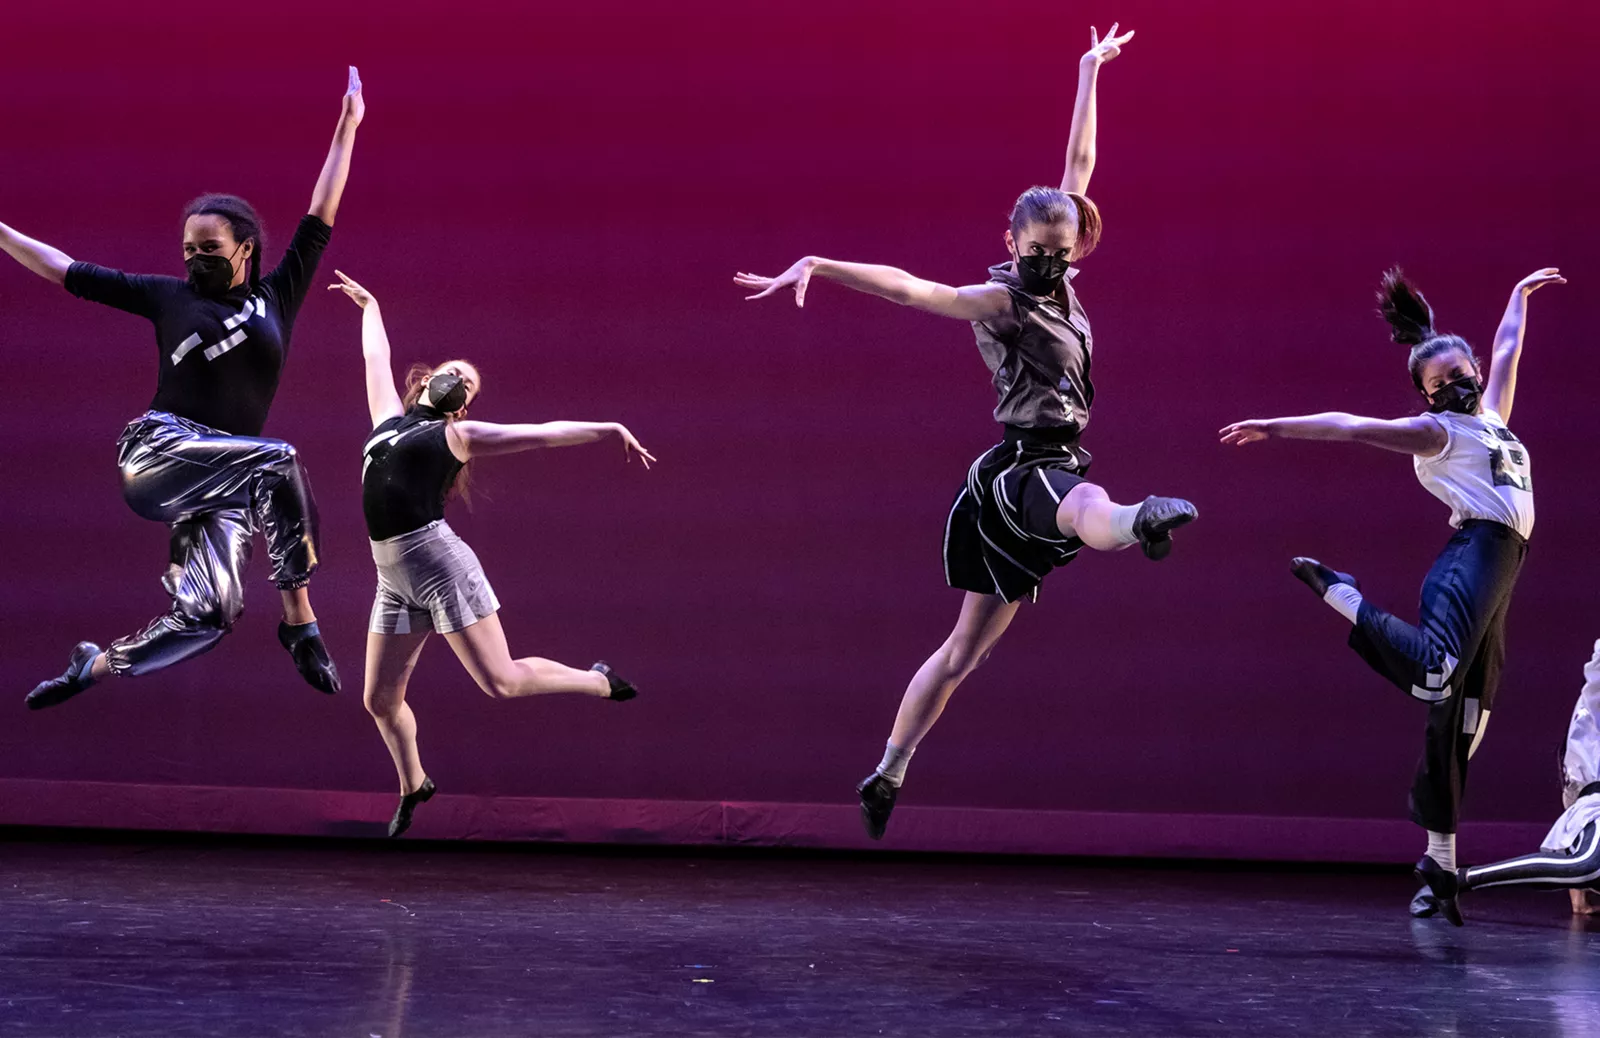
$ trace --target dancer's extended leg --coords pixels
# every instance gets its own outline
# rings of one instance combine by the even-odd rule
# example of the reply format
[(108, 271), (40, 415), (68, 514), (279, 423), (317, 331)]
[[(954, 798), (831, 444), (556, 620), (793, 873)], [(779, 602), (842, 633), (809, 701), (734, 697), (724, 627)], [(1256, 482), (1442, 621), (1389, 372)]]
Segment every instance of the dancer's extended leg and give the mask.
[(1462, 889), (1477, 889), (1496, 886), (1527, 885), (1551, 888), (1582, 888), (1600, 882), (1600, 838), (1596, 824), (1592, 822), (1583, 829), (1575, 845), (1567, 852), (1540, 852), (1485, 865), (1459, 869), (1458, 878)]
[(878, 768), (857, 786), (864, 826), (872, 839), (881, 839), (912, 753), (937, 720), (959, 684), (983, 663), (1016, 614), (1020, 602), (1007, 603), (999, 596), (969, 592), (965, 594), (955, 627), (943, 644), (919, 667), (904, 694), (884, 757)]
[(1104, 489), (1093, 483), (1078, 483), (1063, 497), (1057, 511), (1057, 525), (1063, 536), (1077, 538), (1093, 549), (1116, 552), (1139, 542), (1148, 557), (1159, 560), (1170, 553), (1172, 531), (1194, 520), (1198, 514), (1193, 504), (1181, 499), (1151, 496), (1136, 505), (1119, 505), (1112, 501)]
[(484, 692), (499, 700), (540, 694), (577, 693), (611, 699), (612, 685), (606, 674), (595, 670), (581, 670), (539, 657), (512, 659), (502, 626), (496, 612), (459, 631), (447, 633), (445, 637), (467, 671)]
[(25, 700), (31, 710), (60, 704), (110, 674), (137, 676), (155, 671), (211, 650), (229, 631), (243, 610), (242, 572), (251, 555), (252, 519), (243, 510), (222, 510), (186, 522), (185, 552), (170, 610), (136, 634), (116, 640), (104, 654), (90, 643), (81, 643), (73, 652), (73, 663), (64, 675), (38, 685)]

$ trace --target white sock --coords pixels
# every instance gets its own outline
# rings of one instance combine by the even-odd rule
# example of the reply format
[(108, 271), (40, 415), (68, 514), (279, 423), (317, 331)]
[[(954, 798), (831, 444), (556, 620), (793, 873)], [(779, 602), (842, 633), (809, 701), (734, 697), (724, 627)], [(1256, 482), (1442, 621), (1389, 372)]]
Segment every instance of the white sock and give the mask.
[(909, 760), (914, 752), (914, 748), (904, 749), (896, 746), (891, 742), (886, 744), (886, 752), (876, 771), (897, 788), (902, 784)]
[(1455, 834), (1450, 834), (1428, 831), (1428, 841), (1427, 854), (1442, 868), (1448, 871), (1456, 869), (1455, 850), (1456, 839)]
[(1337, 583), (1329, 586), (1323, 597), (1324, 601), (1343, 617), (1352, 624), (1356, 624), (1363, 599), (1360, 593), (1354, 586), (1343, 583)]
[(1138, 542), (1138, 538), (1134, 531), (1134, 524), (1140, 505), (1115, 506), (1112, 512), (1111, 523), (1112, 533), (1119, 545), (1130, 545)]

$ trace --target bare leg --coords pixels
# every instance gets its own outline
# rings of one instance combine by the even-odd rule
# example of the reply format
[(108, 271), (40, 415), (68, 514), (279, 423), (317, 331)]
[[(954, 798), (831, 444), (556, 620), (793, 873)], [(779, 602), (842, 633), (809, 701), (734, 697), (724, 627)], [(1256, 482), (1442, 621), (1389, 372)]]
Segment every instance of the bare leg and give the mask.
[[(1112, 501), (1104, 489), (1095, 484), (1083, 483), (1074, 487), (1062, 500), (1057, 510), (1057, 525), (1063, 535), (1080, 539), (1091, 548), (1103, 551), (1120, 551), (1136, 543), (1137, 539), (1129, 539), (1128, 531), (1131, 527), (1131, 512), (1127, 522), (1118, 524), (1118, 510), (1125, 508)], [(1119, 524), (1125, 529), (1119, 532)]]
[(957, 686), (984, 661), (1013, 618), (1020, 603), (1007, 603), (999, 596), (966, 592), (955, 628), (943, 644), (920, 667), (904, 694), (890, 739), (894, 746), (913, 750), (936, 722)]
[(283, 605), (284, 622), (296, 626), (314, 622), (316, 617), (309, 600), (308, 588), (303, 586), (292, 589), (284, 589), (280, 591)]
[(422, 785), (426, 775), (420, 763), (414, 714), (405, 699), (408, 682), (430, 631), (393, 635), (368, 633), (363, 701), (388, 747), (397, 769), (402, 795), (410, 794)]
[(538, 694), (577, 693), (609, 698), (610, 686), (604, 675), (594, 671), (576, 669), (550, 660), (534, 657), (512, 659), (498, 614), (491, 615), (461, 630), (444, 635), (467, 671), (483, 691), (497, 699), (514, 698)]

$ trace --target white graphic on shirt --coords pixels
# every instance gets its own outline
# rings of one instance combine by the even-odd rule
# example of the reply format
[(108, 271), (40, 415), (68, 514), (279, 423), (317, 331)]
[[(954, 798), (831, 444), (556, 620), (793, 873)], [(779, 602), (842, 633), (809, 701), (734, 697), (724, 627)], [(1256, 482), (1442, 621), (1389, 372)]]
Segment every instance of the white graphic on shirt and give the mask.
[(389, 449), (379, 451), (384, 447), (393, 448), (394, 444), (416, 432), (433, 427), (438, 422), (426, 421), (412, 426), (404, 430), (395, 429), (376, 435), (369, 440), (363, 448), (364, 458), (362, 469), (363, 481), (371, 463), (381, 456), (387, 456)]
[[(220, 342), (206, 348), (202, 354), (208, 362), (228, 352), (247, 338), (247, 330), (239, 327), (253, 315), (264, 316), (266, 312), (265, 302), (259, 297), (253, 297), (247, 300), (243, 309), (223, 322), (223, 331), (231, 333)], [(201, 345), (200, 335), (196, 332), (184, 339), (172, 353), (171, 360), (174, 366), (180, 363), (188, 354)]]

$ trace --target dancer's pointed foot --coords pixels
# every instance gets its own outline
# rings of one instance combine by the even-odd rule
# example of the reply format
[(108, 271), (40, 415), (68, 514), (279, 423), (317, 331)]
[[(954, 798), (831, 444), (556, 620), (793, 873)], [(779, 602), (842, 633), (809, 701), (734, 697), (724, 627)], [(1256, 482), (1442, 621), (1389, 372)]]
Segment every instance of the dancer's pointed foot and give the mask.
[(1430, 855), (1424, 855), (1416, 864), (1413, 875), (1424, 886), (1413, 901), (1413, 915), (1417, 914), (1415, 907), (1418, 899), (1423, 899), (1424, 893), (1431, 894), (1437, 911), (1455, 926), (1464, 926), (1464, 920), (1459, 908), (1458, 897), (1461, 888), (1458, 870), (1444, 868)]
[(1414, 873), (1418, 881), (1429, 889), (1437, 897), (1444, 899), (1454, 899), (1458, 896), (1460, 889), (1458, 870), (1444, 868), (1430, 855), (1424, 855), (1415, 865)]
[(637, 689), (629, 683), (616, 675), (609, 664), (603, 661), (597, 661), (588, 669), (602, 674), (606, 678), (609, 687), (608, 698), (613, 701), (625, 701), (634, 698), (638, 695)]
[(57, 705), (75, 696), (96, 682), (90, 673), (94, 662), (102, 650), (92, 642), (85, 641), (77, 644), (70, 655), (67, 670), (60, 676), (40, 683), (27, 695), (25, 702), (28, 709), (37, 710)]
[(855, 787), (859, 799), (862, 821), (867, 834), (872, 840), (882, 840), (888, 821), (896, 802), (899, 788), (880, 772), (875, 771)]
[(392, 838), (399, 837), (410, 827), (415, 806), (430, 799), (436, 791), (436, 787), (431, 778), (425, 777), (421, 785), (411, 793), (403, 795), (388, 828), (388, 836)]
[[(1429, 858), (1425, 857), (1417, 866), (1415, 874), (1424, 884), (1414, 896), (1409, 905), (1409, 913), (1416, 918), (1429, 918), (1435, 915), (1441, 915), (1455, 927), (1464, 926), (1464, 921), (1454, 892), (1456, 888), (1452, 876), (1447, 885), (1451, 892), (1447, 895), (1437, 892), (1440, 888), (1433, 887), (1428, 881), (1428, 875), (1449, 875)], [(1433, 872), (1424, 873), (1424, 861), (1432, 866)]]
[(1338, 584), (1345, 584), (1360, 590), (1359, 582), (1351, 575), (1331, 569), (1315, 559), (1307, 557), (1297, 557), (1291, 560), (1291, 574), (1310, 587), (1320, 599), (1325, 596), (1329, 587)]
[(326, 647), (321, 638), (318, 624), (314, 620), (306, 624), (293, 625), (281, 620), (278, 630), (278, 637), (281, 643), (290, 654), (297, 670), (309, 685), (328, 695), (339, 693), (342, 686), (337, 670)]
[(1186, 500), (1152, 495), (1146, 498), (1140, 506), (1133, 523), (1133, 530), (1147, 558), (1158, 561), (1165, 558), (1172, 551), (1172, 531), (1198, 518), (1198, 512), (1194, 505)]

